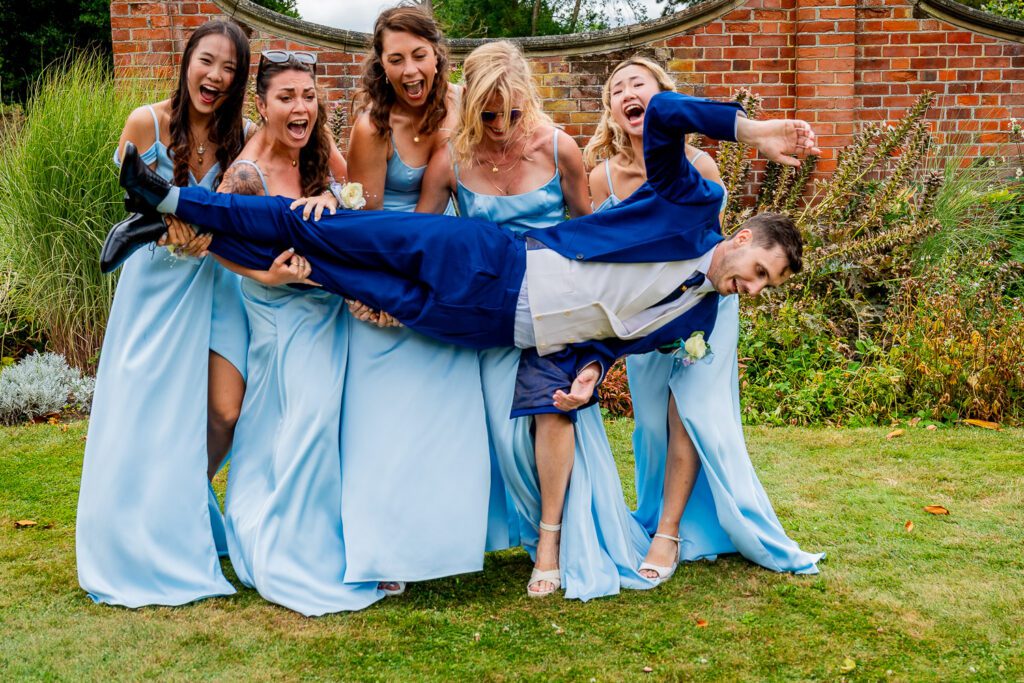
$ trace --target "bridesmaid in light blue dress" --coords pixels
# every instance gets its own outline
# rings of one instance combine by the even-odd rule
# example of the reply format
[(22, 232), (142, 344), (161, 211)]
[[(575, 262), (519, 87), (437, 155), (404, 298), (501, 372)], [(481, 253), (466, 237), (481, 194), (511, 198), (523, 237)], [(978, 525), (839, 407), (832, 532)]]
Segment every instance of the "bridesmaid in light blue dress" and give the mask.
[[(455, 191), (461, 215), (495, 221), (517, 232), (553, 226), (565, 219), (567, 208), (574, 214), (590, 213), (581, 154), (571, 137), (554, 127), (538, 108), (524, 59), (511, 44), (501, 41), (476, 49), (463, 63), (467, 88), (455, 141), (483, 116), (484, 126), (478, 137), (465, 136), (469, 146), (468, 165), (453, 159), (454, 148), (432, 158), (420, 208), (437, 210), (448, 191)], [(639, 575), (636, 568), (650, 542), (644, 529), (632, 519), (623, 500), (621, 485), (604, 429), (599, 405), (579, 411), (574, 431), (575, 453), (568, 472), (559, 539), (552, 545), (566, 597), (584, 600), (618, 593), (621, 588), (650, 588), (653, 584)], [(516, 348), (481, 351), (480, 360), (492, 447), (513, 500), (524, 521), (521, 531), (523, 544), (537, 563), (542, 501), (541, 488), (535, 456), (532, 417), (510, 418), (520, 352)], [(509, 106), (505, 108), (503, 93), (509, 93)]]
[[(390, 326), (387, 312), (369, 312), (355, 303), (349, 339), (349, 359), (342, 410), (342, 504), (348, 560), (346, 581), (378, 581), (389, 594), (402, 593), (406, 583), (481, 570), (489, 533), (507, 548), (508, 526), (503, 484), (498, 480), (500, 498), (489, 512), (492, 486), (482, 388), (475, 351), (443, 344), (404, 328)], [(448, 61), (437, 24), (416, 7), (399, 7), (383, 11), (376, 22), (372, 49), (365, 63), (359, 115), (353, 127), (349, 158), (349, 179), (363, 183), (368, 208), (411, 213), (416, 207), (425, 170), (432, 151), (444, 146), (458, 92), (447, 84)]]
[[(227, 264), (247, 276), (241, 285), (251, 328), (248, 387), (237, 427), (225, 507), (230, 557), (239, 579), (268, 600), (308, 616), (363, 608), (384, 597), (375, 582), (345, 583), (346, 555), (341, 505), (343, 496), (339, 441), (349, 323), (341, 297), (303, 285), (309, 266), (301, 256), (291, 256), (292, 271), (260, 274)], [(325, 114), (315, 92), (313, 66), (300, 60), (310, 54), (274, 52), (275, 62), (262, 57), (256, 79), (257, 104), (264, 122), (225, 177), (224, 189), (237, 192), (294, 197), (319, 195), (327, 186), (327, 159), (331, 152), (324, 136)], [(289, 122), (308, 121), (301, 137)]]
[[(207, 480), (227, 452), (244, 384), (248, 335), (237, 276), (224, 270), (211, 257), (175, 256), (162, 248), (135, 252), (124, 264), (110, 313), (98, 369), (96, 389), (84, 459), (76, 529), (78, 580), (94, 601), (125, 606), (174, 605), (236, 592), (221, 573), (217, 551), (225, 552), (221, 511)], [(189, 183), (213, 188), (224, 164), (241, 150), (244, 140), (241, 108), (249, 62), (249, 44), (239, 28), (231, 22), (210, 22), (196, 29), (185, 48), (176, 98), (138, 109), (130, 116), (122, 137), (144, 150), (142, 156), (164, 179), (187, 178)], [(193, 141), (179, 169), (170, 150), (175, 120)], [(207, 243), (200, 237), (188, 246), (188, 253), (200, 254)]]
[[(670, 578), (678, 560), (712, 559), (721, 553), (736, 552), (771, 570), (815, 574), (822, 555), (803, 552), (784, 532), (753, 469), (745, 447), (739, 410), (737, 349), (738, 327), (738, 296), (720, 297), (718, 318), (709, 342), (712, 349), (709, 359), (686, 367), (676, 355), (656, 353), (628, 357), (626, 362), (635, 415), (634, 445), (638, 502), (635, 517), (655, 538), (641, 571), (645, 576), (659, 582)], [(643, 111), (652, 94), (675, 87), (659, 65), (643, 58), (632, 58), (615, 67), (604, 90), (605, 112), (587, 156), (612, 157), (594, 168), (591, 177), (592, 193), (601, 211), (617, 204), (616, 186), (625, 188), (625, 197), (643, 183), (642, 152)], [(705, 153), (687, 146), (687, 156), (703, 176), (721, 183), (716, 166)], [(667, 480), (667, 460), (673, 460)]]

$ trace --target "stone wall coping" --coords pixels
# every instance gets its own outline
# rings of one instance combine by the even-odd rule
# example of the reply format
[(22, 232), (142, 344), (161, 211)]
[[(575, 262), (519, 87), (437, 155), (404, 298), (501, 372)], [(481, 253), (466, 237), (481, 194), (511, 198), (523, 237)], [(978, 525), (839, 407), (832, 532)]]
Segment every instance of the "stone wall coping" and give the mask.
[[(519, 45), (527, 57), (536, 57), (590, 54), (626, 49), (681, 33), (692, 28), (706, 24), (745, 4), (747, 0), (706, 0), (669, 16), (605, 30), (565, 35), (522, 37), (508, 39)], [(367, 33), (336, 28), (292, 18), (269, 10), (248, 0), (212, 0), (225, 14), (255, 28), (300, 42), (326, 48), (346, 50), (365, 50), (369, 44), (371, 35)], [(475, 48), (489, 40), (460, 38), (448, 40), (449, 53), (457, 59), (464, 57)]]
[(1016, 20), (1004, 17), (970, 7), (954, 0), (914, 0), (915, 16), (928, 15), (967, 30), (1001, 39), (1024, 43), (1024, 21)]

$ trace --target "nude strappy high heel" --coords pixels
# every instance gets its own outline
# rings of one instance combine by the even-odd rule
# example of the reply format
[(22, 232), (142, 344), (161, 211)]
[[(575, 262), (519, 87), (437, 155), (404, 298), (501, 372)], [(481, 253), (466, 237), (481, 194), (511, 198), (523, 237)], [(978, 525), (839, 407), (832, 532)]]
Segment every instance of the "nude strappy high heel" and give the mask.
[(661, 538), (672, 541), (676, 543), (676, 548), (675, 561), (669, 566), (661, 566), (646, 562), (641, 563), (638, 571), (649, 570), (653, 571), (657, 574), (657, 578), (644, 577), (658, 585), (670, 579), (678, 567), (679, 561), (679, 551), (680, 537), (661, 533), (655, 533), (654, 537)]
[[(559, 568), (548, 570), (540, 570), (535, 567), (532, 572), (527, 587), (527, 593), (530, 598), (537, 598), (546, 597), (561, 588), (560, 572)], [(562, 524), (553, 525), (545, 523), (541, 521), (538, 526), (542, 530), (550, 532), (560, 532)], [(538, 591), (531, 590), (531, 587), (545, 581), (550, 582), (553, 586), (549, 589)]]

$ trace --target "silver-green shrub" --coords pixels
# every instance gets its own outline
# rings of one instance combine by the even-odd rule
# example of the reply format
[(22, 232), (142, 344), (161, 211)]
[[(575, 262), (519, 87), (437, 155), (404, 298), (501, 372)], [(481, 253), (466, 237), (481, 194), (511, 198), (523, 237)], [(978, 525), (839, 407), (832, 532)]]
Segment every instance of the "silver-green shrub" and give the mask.
[(32, 354), (0, 372), (0, 424), (10, 424), (62, 411), (67, 407), (72, 407), (84, 413), (89, 412), (95, 384), (95, 379), (84, 375), (77, 369), (70, 367), (62, 355), (50, 352)]

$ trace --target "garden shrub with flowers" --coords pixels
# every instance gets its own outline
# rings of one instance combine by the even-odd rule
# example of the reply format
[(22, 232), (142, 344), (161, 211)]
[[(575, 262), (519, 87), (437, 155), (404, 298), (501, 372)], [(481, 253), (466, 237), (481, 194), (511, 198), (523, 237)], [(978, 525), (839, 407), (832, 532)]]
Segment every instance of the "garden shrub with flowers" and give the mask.
[[(1022, 315), (1024, 232), (1018, 211), (1024, 203), (1016, 191), (1021, 185), (995, 164), (969, 164), (953, 150), (936, 156), (925, 116), (933, 98), (929, 92), (894, 127), (866, 126), (839, 156), (836, 171), (826, 181), (811, 185), (812, 162), (797, 170), (769, 164), (753, 210), (739, 203), (750, 168), (745, 149), (735, 144), (723, 144), (719, 161), (732, 198), (723, 229), (732, 231), (754, 210), (780, 210), (792, 214), (806, 237), (805, 269), (790, 285), (743, 306), (741, 344), (743, 415), (748, 422), (783, 424), (878, 424), (909, 415), (944, 420), (974, 418), (1015, 423), (1024, 422), (1024, 320)], [(745, 92), (739, 96), (752, 113), (759, 111), (757, 98)]]

